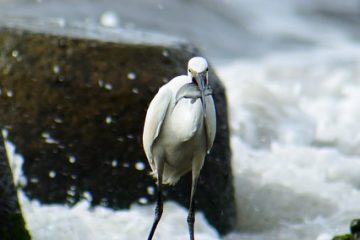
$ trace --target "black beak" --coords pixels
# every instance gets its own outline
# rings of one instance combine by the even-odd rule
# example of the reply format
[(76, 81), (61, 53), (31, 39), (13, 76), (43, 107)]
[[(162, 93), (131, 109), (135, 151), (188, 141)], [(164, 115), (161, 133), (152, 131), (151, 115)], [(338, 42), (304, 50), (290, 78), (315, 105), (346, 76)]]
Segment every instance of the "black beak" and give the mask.
[(207, 86), (207, 76), (206, 72), (201, 72), (203, 73), (198, 73), (194, 76), (196, 84), (197, 84), (200, 90), (201, 94), (201, 98), (204, 114), (205, 117), (206, 111), (206, 107), (205, 94), (205, 90)]

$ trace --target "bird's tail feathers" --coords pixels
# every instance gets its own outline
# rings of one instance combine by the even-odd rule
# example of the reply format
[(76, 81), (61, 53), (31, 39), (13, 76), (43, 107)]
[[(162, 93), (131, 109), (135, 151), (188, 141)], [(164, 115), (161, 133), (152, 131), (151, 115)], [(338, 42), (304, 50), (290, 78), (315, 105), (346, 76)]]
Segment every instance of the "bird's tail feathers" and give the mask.
[[(163, 175), (162, 184), (165, 184), (173, 186), (174, 185), (177, 183), (181, 176), (182, 175), (177, 175), (172, 173), (174, 172), (170, 172), (170, 175), (168, 171), (164, 171)], [(157, 180), (157, 185), (158, 183), (158, 176), (157, 171), (153, 169), (150, 173), (150, 176)]]

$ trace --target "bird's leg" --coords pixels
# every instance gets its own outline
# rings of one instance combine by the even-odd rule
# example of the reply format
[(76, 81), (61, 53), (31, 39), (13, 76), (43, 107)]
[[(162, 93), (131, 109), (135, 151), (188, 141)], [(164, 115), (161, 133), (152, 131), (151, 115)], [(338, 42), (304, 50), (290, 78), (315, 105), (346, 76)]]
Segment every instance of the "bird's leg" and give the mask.
[(191, 193), (189, 210), (187, 219), (189, 231), (190, 236), (190, 240), (194, 240), (194, 231), (195, 213), (195, 195), (197, 184), (198, 179), (198, 175), (196, 176), (193, 175), (192, 184)]
[(158, 183), (157, 181), (158, 191), (157, 202), (155, 210), (155, 216), (153, 224), (150, 232), (148, 238), (148, 240), (152, 240), (154, 234), (157, 226), (159, 222), (162, 215), (163, 209), (162, 190), (162, 179), (163, 167), (160, 167), (160, 170), (158, 167)]

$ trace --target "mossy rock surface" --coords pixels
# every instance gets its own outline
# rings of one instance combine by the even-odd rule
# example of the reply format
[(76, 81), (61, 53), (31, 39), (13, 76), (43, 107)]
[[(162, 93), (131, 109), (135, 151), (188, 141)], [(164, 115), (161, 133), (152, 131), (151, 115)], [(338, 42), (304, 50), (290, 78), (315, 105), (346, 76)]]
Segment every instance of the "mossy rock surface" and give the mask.
[[(149, 168), (142, 147), (141, 139), (145, 115), (148, 105), (160, 86), (176, 75), (186, 74), (187, 60), (196, 54), (190, 47), (174, 45), (160, 46), (110, 42), (53, 35), (3, 28), (0, 32), (0, 125), (8, 130), (9, 140), (16, 144), (16, 149), (24, 158), (23, 172), (28, 180), (23, 190), (30, 199), (36, 199), (43, 203), (64, 203), (72, 205), (82, 199), (85, 193), (90, 193), (92, 197), (91, 204), (107, 206), (116, 209), (128, 208), (132, 203), (147, 204), (155, 201), (155, 182), (149, 175)], [(212, 152), (207, 158), (199, 182), (197, 198), (197, 206), (205, 215), (208, 220), (220, 233), (225, 234), (234, 228), (236, 218), (233, 183), (230, 160), (229, 132), (225, 91), (215, 74), (210, 72), (210, 83), (213, 87), (218, 121), (216, 138)], [(191, 178), (188, 174), (174, 187), (166, 188), (166, 199), (176, 201), (188, 207)]]
[(353, 236), (350, 234), (346, 234), (344, 235), (336, 236), (331, 240), (354, 240)]

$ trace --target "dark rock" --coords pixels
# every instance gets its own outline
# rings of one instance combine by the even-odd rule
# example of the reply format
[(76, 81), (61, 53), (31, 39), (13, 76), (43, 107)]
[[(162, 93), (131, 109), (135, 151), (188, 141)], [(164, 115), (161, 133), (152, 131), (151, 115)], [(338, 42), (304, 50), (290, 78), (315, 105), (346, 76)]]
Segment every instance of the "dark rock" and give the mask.
[[(16, 146), (17, 150), (25, 159), (23, 170), (28, 181), (23, 190), (29, 198), (38, 200), (43, 203), (65, 203), (72, 205), (79, 201), (87, 191), (92, 197), (91, 205), (102, 205), (116, 209), (127, 208), (134, 202), (141, 204), (154, 202), (155, 196), (149, 192), (149, 187), (155, 188), (155, 181), (148, 175), (149, 169), (142, 147), (141, 139), (145, 115), (148, 105), (160, 86), (176, 75), (186, 74), (187, 60), (197, 53), (188, 47), (172, 44), (162, 46), (138, 44), (106, 42), (94, 39), (85, 39), (4, 28), (0, 32), (0, 110), (0, 124), (8, 130), (10, 139)], [(197, 204), (199, 210), (203, 211), (207, 219), (223, 235), (234, 228), (236, 219), (233, 182), (230, 163), (229, 130), (227, 120), (227, 108), (224, 88), (212, 71), (210, 77), (214, 92), (218, 120), (217, 133), (213, 149), (205, 163), (198, 187)], [(191, 177), (187, 175), (174, 187), (167, 188), (166, 197), (187, 206), (189, 201)]]
[(352, 221), (350, 225), (350, 231), (353, 236), (354, 240), (360, 240), (360, 219), (356, 219), (352, 220)]
[(350, 226), (350, 230), (351, 234), (347, 234), (336, 236), (331, 240), (360, 240), (360, 219), (355, 219), (351, 221)]
[(0, 132), (0, 240), (27, 240), (31, 238), (25, 226), (25, 222), (21, 213), (17, 198), (17, 194), (14, 186), (11, 172), (6, 155), (3, 139)]

